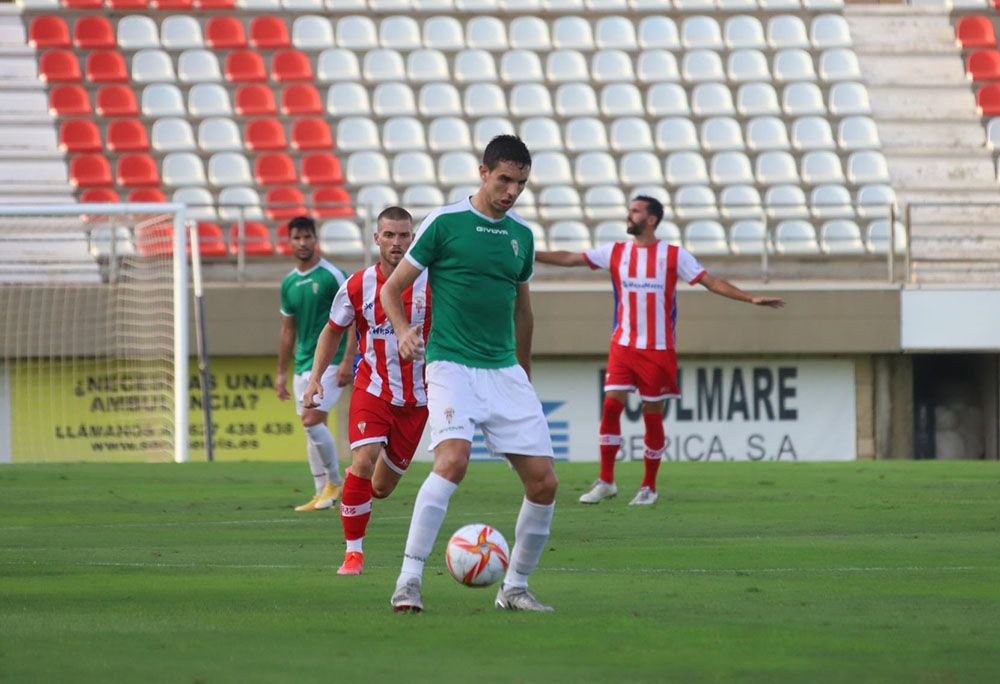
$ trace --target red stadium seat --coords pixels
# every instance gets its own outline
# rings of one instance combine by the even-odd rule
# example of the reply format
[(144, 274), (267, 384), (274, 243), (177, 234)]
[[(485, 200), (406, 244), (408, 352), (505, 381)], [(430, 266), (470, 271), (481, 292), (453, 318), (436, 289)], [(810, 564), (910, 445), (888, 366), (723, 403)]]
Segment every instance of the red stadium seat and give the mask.
[(80, 196), (80, 202), (87, 203), (120, 203), (120, 198), (117, 192), (111, 189), (105, 188), (91, 188), (83, 191)]
[(128, 71), (123, 56), (118, 51), (103, 50), (90, 53), (86, 61), (86, 77), (88, 81), (99, 83), (127, 83), (129, 79)]
[(114, 10), (127, 10), (146, 9), (148, 5), (148, 0), (107, 0), (108, 8)]
[(330, 153), (313, 153), (307, 155), (303, 158), (301, 175), (303, 183), (310, 185), (342, 185), (344, 181), (342, 170), (339, 160)]
[(106, 157), (100, 154), (82, 154), (73, 157), (70, 162), (70, 175), (71, 183), (76, 187), (100, 187), (113, 185), (110, 166)]
[(321, 188), (314, 190), (311, 195), (312, 215), (316, 218), (350, 217), (354, 215), (354, 210), (350, 205), (351, 199), (346, 189), (338, 186)]
[(287, 116), (315, 115), (324, 114), (323, 104), (317, 88), (310, 84), (293, 84), (285, 87), (281, 93), (281, 113)]
[(989, 18), (981, 15), (963, 17), (958, 23), (956, 29), (956, 39), (963, 48), (997, 48), (997, 41), (993, 25)]
[(112, 49), (116, 47), (116, 39), (113, 27), (106, 17), (98, 15), (80, 17), (74, 26), (73, 39), (75, 46), (82, 49)]
[[(200, 253), (203, 257), (224, 257), (228, 254), (222, 229), (217, 224), (211, 223), (203, 223), (199, 222), (197, 226), (198, 238)], [(190, 243), (188, 243), (188, 251), (190, 254)]]
[(149, 140), (145, 126), (138, 119), (118, 119), (110, 122), (107, 131), (107, 148), (114, 152), (147, 152), (150, 148)]
[(107, 85), (100, 88), (97, 94), (97, 102), (96, 111), (100, 116), (109, 117), (137, 117), (139, 112), (134, 92), (129, 87), (121, 85)]
[[(244, 222), (243, 253), (248, 256), (270, 256), (274, 254), (274, 246), (272, 242), (270, 232), (266, 225), (258, 222)], [(230, 239), (229, 248), (231, 254), (235, 255), (239, 254), (239, 225), (235, 224), (230, 227), (229, 235)]]
[(244, 48), (247, 44), (244, 28), (242, 23), (236, 17), (228, 16), (217, 16), (209, 19), (205, 27), (205, 41), (209, 47), (216, 49)]
[(977, 105), (980, 111), (983, 116), (995, 116), (1000, 115), (1000, 84), (988, 84), (980, 88), (977, 94)]
[(173, 227), (171, 223), (161, 223), (156, 225), (141, 226), (136, 229), (135, 240), (136, 250), (140, 256), (169, 256), (173, 254)]
[(248, 50), (236, 50), (226, 55), (224, 70), (225, 78), (232, 82), (262, 82), (267, 80), (263, 59), (258, 53)]
[(77, 9), (81, 10), (92, 9), (99, 9), (103, 8), (103, 0), (62, 0), (63, 6), (69, 9)]
[(62, 122), (59, 135), (59, 146), (63, 151), (75, 153), (86, 152), (99, 152), (103, 150), (100, 134), (96, 124), (91, 119), (75, 119)]
[(287, 142), (283, 125), (277, 119), (263, 118), (249, 121), (246, 127), (245, 141), (248, 149), (256, 151), (283, 150), (287, 148)]
[(301, 192), (295, 188), (277, 188), (268, 191), (265, 198), (265, 212), (269, 219), (274, 220), (289, 219), (306, 213), (305, 206), (305, 200)]
[(289, 232), (287, 223), (281, 223), (277, 229), (277, 239), (275, 245), (276, 252), (280, 255), (287, 256), (292, 254), (292, 249), (289, 240)]
[(75, 54), (68, 50), (57, 49), (48, 51), (42, 54), (39, 63), (39, 76), (41, 80), (48, 82), (80, 82), (82, 78), (79, 63)]
[(131, 190), (126, 201), (139, 203), (139, 202), (162, 203), (167, 201), (163, 192), (157, 188), (148, 187)]
[(67, 48), (71, 46), (69, 30), (63, 18), (56, 16), (37, 16), (31, 22), (28, 34), (28, 44), (36, 48)]
[(235, 108), (237, 113), (242, 116), (276, 115), (276, 106), (272, 89), (268, 86), (259, 84), (241, 85), (236, 91), (235, 102)]
[(218, 10), (235, 9), (235, 0), (194, 0), (194, 7), (198, 9), (214, 9)]
[(291, 45), (287, 26), (281, 18), (272, 16), (260, 16), (253, 19), (250, 26), (250, 45), (260, 49), (274, 49), (287, 48)]
[(153, 0), (149, 3), (151, 7), (158, 10), (190, 10), (194, 5), (193, 0)]
[(52, 115), (62, 117), (90, 115), (92, 111), (88, 94), (80, 85), (60, 85), (52, 88), (49, 97), (49, 110)]
[(297, 50), (284, 50), (273, 54), (271, 68), (272, 79), (277, 82), (306, 81), (313, 81), (314, 77), (312, 68), (309, 60), (305, 53)]
[(117, 178), (118, 184), (126, 187), (157, 186), (161, 183), (156, 162), (150, 156), (143, 154), (130, 154), (119, 158), (117, 164)]
[(272, 153), (259, 156), (254, 163), (254, 175), (256, 182), (262, 185), (282, 185), (296, 183), (298, 179), (293, 161), (288, 155), (280, 153)]
[(981, 50), (970, 54), (967, 58), (966, 63), (966, 72), (972, 80), (979, 81), (1000, 80), (1000, 53), (995, 50)]
[(294, 120), (292, 128), (292, 144), (295, 149), (302, 150), (315, 150), (319, 149), (328, 150), (333, 149), (333, 141), (329, 126), (323, 118), (305, 118)]

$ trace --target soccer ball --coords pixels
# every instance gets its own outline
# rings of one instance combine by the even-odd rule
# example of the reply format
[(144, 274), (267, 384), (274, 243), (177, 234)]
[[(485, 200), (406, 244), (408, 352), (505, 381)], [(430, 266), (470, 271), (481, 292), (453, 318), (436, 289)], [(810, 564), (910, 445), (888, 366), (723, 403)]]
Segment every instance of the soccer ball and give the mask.
[(464, 526), (455, 532), (449, 540), (446, 549), (446, 559), (448, 570), (455, 580), (467, 586), (476, 587), (484, 587), (493, 584), (503, 576), (509, 564), (509, 549), (506, 541), (499, 531), (487, 525), (476, 523)]

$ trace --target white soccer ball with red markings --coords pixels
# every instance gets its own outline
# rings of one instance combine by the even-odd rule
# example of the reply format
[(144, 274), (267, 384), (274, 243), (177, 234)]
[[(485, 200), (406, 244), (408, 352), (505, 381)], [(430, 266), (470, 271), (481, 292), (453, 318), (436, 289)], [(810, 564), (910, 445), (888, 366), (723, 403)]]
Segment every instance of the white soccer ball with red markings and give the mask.
[(476, 587), (484, 587), (493, 584), (504, 576), (509, 563), (509, 548), (505, 539), (499, 531), (487, 525), (477, 523), (467, 525), (456, 531), (449, 540), (446, 549), (446, 559), (448, 570), (455, 580), (467, 586)]

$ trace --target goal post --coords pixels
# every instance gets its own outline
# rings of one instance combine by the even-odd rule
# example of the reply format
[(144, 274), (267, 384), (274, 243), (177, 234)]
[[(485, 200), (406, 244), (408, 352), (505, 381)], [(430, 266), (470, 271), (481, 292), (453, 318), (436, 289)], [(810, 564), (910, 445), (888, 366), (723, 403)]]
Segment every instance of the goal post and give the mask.
[(184, 205), (175, 203), (0, 205), (0, 461), (159, 460), (187, 461), (189, 424), (188, 245)]

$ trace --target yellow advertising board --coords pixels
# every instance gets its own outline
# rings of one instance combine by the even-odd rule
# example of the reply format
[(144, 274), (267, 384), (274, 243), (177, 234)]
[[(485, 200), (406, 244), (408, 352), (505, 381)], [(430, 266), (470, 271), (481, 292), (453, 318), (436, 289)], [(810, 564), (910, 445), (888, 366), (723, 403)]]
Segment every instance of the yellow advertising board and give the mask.
[[(123, 461), (162, 461), (172, 459), (173, 389), (139, 370), (110, 372), (102, 360), (33, 360), (18, 362), (16, 369), (9, 367), (10, 441), (12, 462)], [(275, 391), (275, 356), (213, 358), (210, 362), (210, 386), (215, 460), (305, 460), (305, 437), (293, 401), (280, 401)], [(189, 460), (205, 460), (205, 434), (202, 401), (196, 362), (192, 359), (189, 383)], [(337, 434), (336, 406), (329, 419), (331, 430)]]

